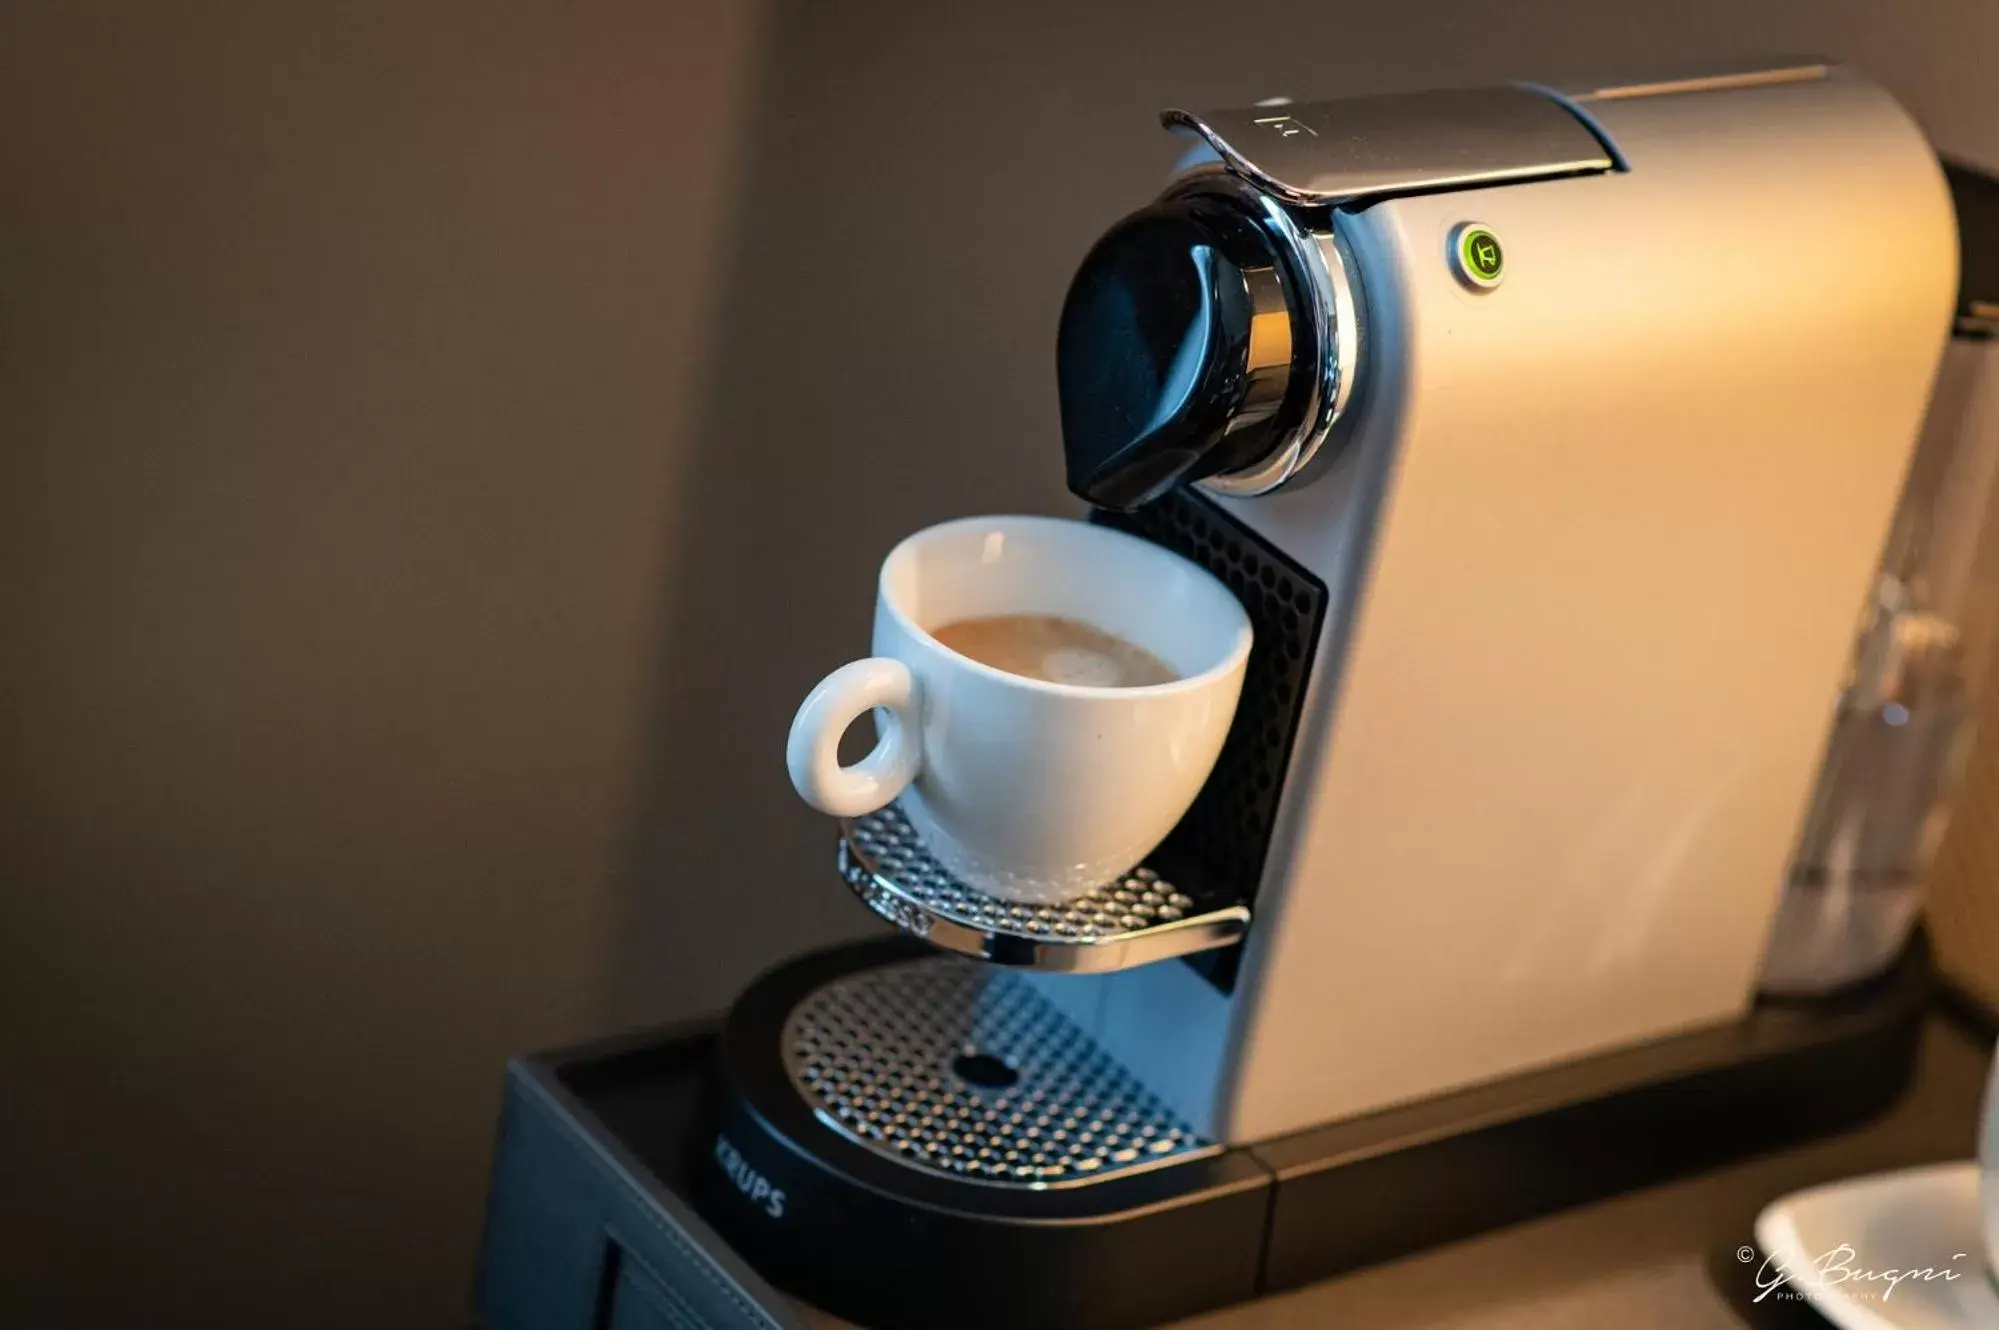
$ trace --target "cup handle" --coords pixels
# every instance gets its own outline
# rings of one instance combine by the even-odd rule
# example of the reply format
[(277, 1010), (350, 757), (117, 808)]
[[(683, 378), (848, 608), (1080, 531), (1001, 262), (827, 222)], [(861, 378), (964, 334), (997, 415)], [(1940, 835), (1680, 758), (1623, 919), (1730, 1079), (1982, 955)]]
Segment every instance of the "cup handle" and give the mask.
[[(838, 817), (855, 817), (878, 810), (894, 800), (915, 777), (921, 765), (918, 689), (908, 667), (896, 659), (877, 657), (852, 662), (832, 672), (809, 693), (793, 719), (787, 743), (787, 763), (791, 780), (803, 800), (820, 811)], [(866, 757), (849, 768), (839, 765), (838, 741), (848, 726), (863, 714), (878, 707), (885, 715), (878, 743)]]

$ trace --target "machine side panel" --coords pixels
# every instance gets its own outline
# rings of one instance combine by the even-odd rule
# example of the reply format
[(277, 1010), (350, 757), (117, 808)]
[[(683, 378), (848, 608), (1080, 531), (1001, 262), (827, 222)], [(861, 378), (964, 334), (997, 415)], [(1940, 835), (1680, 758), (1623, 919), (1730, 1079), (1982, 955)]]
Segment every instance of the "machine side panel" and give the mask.
[[(1347, 219), (1371, 307), (1368, 401), (1349, 446), (1356, 480), (1225, 505), (1327, 582), (1335, 600), (1234, 1003), (1234, 1036), (1215, 1059), (1216, 1131), (1251, 1141), (1743, 1013), (1875, 567), (1949, 325), (1956, 266), (1951, 208), (1930, 149), (1899, 106), (1868, 82), (1838, 72), (1824, 80), (1607, 102), (1591, 108), (1631, 167), (1624, 173), (1390, 200)], [(1489, 225), (1505, 246), (1503, 282), (1483, 293), (1461, 286), (1446, 260), (1454, 227), (1469, 220)]]

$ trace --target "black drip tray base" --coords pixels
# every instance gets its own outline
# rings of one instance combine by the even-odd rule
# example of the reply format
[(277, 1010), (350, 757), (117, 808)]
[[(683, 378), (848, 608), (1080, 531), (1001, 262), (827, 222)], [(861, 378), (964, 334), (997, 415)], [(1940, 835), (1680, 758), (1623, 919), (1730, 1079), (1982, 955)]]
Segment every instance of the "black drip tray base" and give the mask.
[(484, 1330), (649, 1330), (653, 1327), (827, 1327), (826, 1311), (871, 1326), (1138, 1326), (1193, 1314), (1856, 1125), (1889, 1107), (1909, 1084), (1930, 987), (1929, 953), (1920, 938), (1894, 973), (1866, 989), (1820, 1002), (1763, 1004), (1742, 1022), (1593, 1058), (1272, 1141), (1193, 1154), (1184, 1161), (1073, 1187), (1022, 1190), (905, 1166), (815, 1116), (796, 1096), (777, 1038), (799, 998), (844, 975), (935, 954), (904, 938), (808, 955), (757, 981), (732, 1012), (726, 1035), (711, 1027), (665, 1032), (519, 1060), (510, 1069), (478, 1288)]

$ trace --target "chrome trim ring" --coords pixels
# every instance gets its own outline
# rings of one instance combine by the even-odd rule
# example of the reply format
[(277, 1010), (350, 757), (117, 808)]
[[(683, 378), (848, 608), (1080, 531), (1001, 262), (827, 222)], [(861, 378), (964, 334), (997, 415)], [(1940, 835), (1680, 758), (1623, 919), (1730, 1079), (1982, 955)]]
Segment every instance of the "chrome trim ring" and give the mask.
[(1293, 284), (1302, 289), (1306, 307), (1304, 359), (1317, 365), (1306, 381), (1307, 395), (1301, 423), (1275, 449), (1251, 467), (1209, 477), (1197, 483), (1207, 492), (1228, 497), (1246, 497), (1270, 493), (1297, 477), (1322, 449), (1352, 397), (1361, 351), (1360, 309), (1348, 251), (1336, 233), (1307, 230), (1282, 203), (1216, 166), (1193, 173), (1168, 190), (1166, 196), (1218, 195), (1250, 208), (1253, 218), (1284, 253)]

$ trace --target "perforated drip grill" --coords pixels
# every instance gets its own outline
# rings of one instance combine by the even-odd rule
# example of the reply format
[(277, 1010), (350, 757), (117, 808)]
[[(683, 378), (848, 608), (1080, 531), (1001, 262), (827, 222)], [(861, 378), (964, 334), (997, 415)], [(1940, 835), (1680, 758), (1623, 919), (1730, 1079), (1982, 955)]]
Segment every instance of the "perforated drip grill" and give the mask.
[[(1090, 520), (1149, 539), (1202, 565), (1229, 586), (1247, 610), (1255, 637), (1237, 713), (1212, 774), (1188, 814), (1150, 861), (1184, 889), (1202, 895), (1219, 890), (1250, 904), (1260, 882), (1328, 598), (1325, 585), (1194, 492), (1180, 488), (1133, 513), (1092, 512)], [(1240, 947), (1188, 960), (1226, 990), (1232, 987)]]
[(783, 1032), (783, 1059), (792, 1083), (823, 1120), (869, 1149), (921, 1169), (993, 1184), (1035, 1187), (1068, 1186), (1204, 1154), (1219, 1148), (1197, 1136), (1074, 1024), (1016, 975), (974, 961), (938, 956), (872, 969), (835, 981), (809, 995), (790, 1015)]
[(930, 855), (901, 809), (894, 804), (853, 820), (853, 840), (873, 858), (872, 866), (851, 862), (842, 866), (850, 878), (876, 871), (895, 881), (903, 893), (946, 917), (978, 927), (1002, 930), (1021, 936), (1071, 942), (1092, 942), (1183, 919), (1197, 904), (1147, 866), (1143, 866), (1072, 901), (1060, 905), (1026, 904), (1003, 900), (960, 883)]

